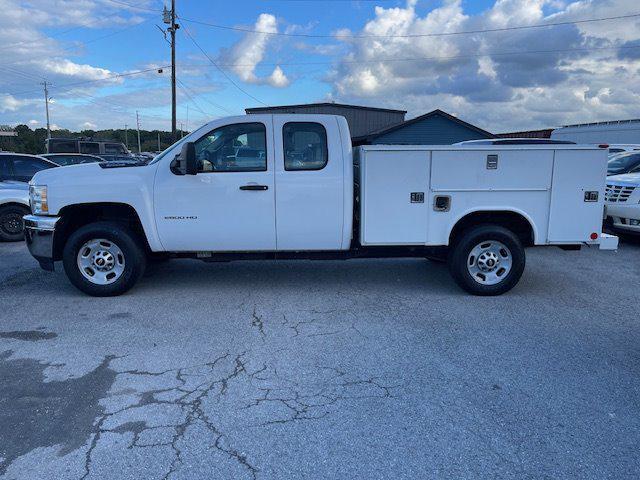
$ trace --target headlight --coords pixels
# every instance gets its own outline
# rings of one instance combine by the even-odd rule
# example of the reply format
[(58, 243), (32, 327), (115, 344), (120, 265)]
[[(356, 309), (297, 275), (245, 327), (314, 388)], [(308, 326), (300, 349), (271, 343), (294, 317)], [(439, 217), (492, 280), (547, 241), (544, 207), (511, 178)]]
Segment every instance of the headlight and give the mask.
[(31, 209), (33, 214), (38, 215), (48, 215), (47, 186), (29, 185), (29, 200)]

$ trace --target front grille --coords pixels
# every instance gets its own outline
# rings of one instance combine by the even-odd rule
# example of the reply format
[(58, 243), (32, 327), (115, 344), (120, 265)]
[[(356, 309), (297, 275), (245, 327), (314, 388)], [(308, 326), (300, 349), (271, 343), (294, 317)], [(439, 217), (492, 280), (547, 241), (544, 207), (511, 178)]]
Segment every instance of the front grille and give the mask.
[(612, 203), (618, 203), (627, 202), (627, 201), (635, 189), (635, 186), (630, 186), (611, 184), (607, 184), (606, 187), (605, 198), (607, 202)]

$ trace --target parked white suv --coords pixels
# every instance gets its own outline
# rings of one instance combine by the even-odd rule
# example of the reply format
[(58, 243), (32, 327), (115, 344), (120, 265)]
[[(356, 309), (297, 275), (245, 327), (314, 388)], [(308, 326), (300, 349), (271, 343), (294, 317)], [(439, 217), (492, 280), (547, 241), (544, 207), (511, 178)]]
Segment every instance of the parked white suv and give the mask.
[(607, 178), (607, 182), (605, 196), (605, 207), (606, 223), (616, 230), (626, 233), (640, 234), (640, 168), (631, 173), (611, 176)]

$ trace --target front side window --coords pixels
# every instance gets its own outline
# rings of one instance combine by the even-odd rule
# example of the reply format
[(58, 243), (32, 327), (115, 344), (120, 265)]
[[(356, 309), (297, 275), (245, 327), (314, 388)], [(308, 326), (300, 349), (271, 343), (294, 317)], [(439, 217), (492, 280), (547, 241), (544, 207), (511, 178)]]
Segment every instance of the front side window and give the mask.
[(324, 126), (318, 123), (306, 122), (291, 122), (283, 125), (283, 134), (284, 160), (285, 170), (291, 171), (310, 170), (321, 170), (328, 162), (327, 135)]
[(14, 175), (18, 180), (27, 181), (37, 172), (54, 166), (54, 165), (36, 158), (15, 156), (13, 160), (13, 165)]
[(199, 172), (240, 172), (267, 171), (266, 138), (266, 129), (263, 123), (242, 123), (220, 127), (210, 132), (195, 142), (196, 157), (199, 164)]
[(10, 177), (9, 166), (9, 162), (7, 158), (0, 158), (0, 181), (11, 178)]

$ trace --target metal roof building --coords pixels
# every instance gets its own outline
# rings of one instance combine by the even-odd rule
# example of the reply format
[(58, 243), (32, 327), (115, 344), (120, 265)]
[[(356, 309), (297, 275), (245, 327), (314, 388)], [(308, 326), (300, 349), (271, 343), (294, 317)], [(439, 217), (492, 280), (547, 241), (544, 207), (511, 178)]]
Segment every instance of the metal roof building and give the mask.
[(445, 145), (470, 140), (494, 138), (493, 134), (476, 126), (462, 120), (441, 110), (437, 109), (397, 125), (372, 132), (364, 136), (352, 138), (355, 145), (372, 144), (402, 144), (425, 145)]
[(352, 137), (356, 137), (366, 135), (367, 133), (404, 122), (406, 111), (381, 108), (352, 105), (325, 102), (321, 103), (250, 108), (245, 109), (246, 114), (269, 113), (320, 114), (327, 114), (340, 115), (346, 118)]
[(341, 115), (345, 117), (348, 123), (354, 145), (373, 144), (452, 144), (461, 141), (494, 138), (493, 134), (438, 109), (412, 119), (405, 121), (406, 111), (332, 103), (315, 103), (308, 104), (251, 108), (245, 110), (247, 114), (264, 113), (329, 114)]

